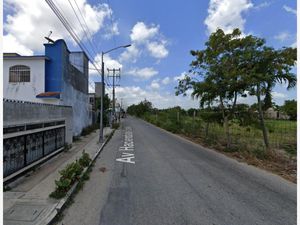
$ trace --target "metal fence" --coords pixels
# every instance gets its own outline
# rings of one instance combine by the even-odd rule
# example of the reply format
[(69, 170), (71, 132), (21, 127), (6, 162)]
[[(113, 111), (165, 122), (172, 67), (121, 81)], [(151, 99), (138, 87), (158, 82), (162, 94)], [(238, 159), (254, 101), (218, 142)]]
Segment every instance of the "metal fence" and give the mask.
[(22, 135), (4, 139), (3, 142), (3, 161), (4, 177), (5, 177), (25, 167), (42, 158), (46, 156), (65, 145), (65, 127), (63, 127)]
[[(180, 133), (206, 142), (210, 145), (219, 147), (221, 146), (226, 147), (227, 140), (225, 130), (222, 123), (212, 122), (206, 122), (202, 120), (200, 116), (189, 116), (184, 113), (173, 111), (169, 112), (160, 112), (153, 114), (149, 114), (144, 117), (145, 120), (174, 133)], [(297, 147), (297, 122), (295, 121), (271, 119), (265, 119), (265, 123), (270, 147), (277, 151), (284, 151), (295, 155)], [(265, 146), (261, 126), (258, 120), (247, 125), (242, 125), (239, 120), (234, 119), (229, 121), (229, 131), (231, 146), (236, 149), (252, 151), (263, 150)]]

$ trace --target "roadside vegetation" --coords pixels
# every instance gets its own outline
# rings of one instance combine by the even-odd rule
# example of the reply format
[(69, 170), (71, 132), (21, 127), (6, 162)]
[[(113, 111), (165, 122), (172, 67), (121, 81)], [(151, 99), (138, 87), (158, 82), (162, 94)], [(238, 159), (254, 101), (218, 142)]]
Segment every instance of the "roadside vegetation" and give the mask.
[[(163, 110), (153, 109), (152, 103), (146, 100), (138, 104), (128, 107), (127, 113), (144, 119), (164, 129), (187, 137), (195, 141), (222, 151), (247, 162), (273, 171), (291, 180), (296, 182), (296, 134), (297, 104), (295, 100), (285, 101), (284, 106), (277, 106), (272, 100), (272, 92), (276, 84), (285, 83), (288, 90), (296, 86), (296, 76), (292, 71), (296, 63), (296, 48), (275, 49), (266, 45), (265, 40), (251, 35), (243, 36), (240, 30), (236, 29), (231, 33), (225, 34), (220, 28), (217, 31), (211, 34), (203, 50), (192, 50), (191, 54), (194, 58), (190, 65), (190, 70), (183, 79), (179, 80), (175, 90), (176, 95), (186, 95), (190, 92), (192, 97), (199, 101), (199, 109), (190, 109), (186, 111), (178, 107)], [(245, 104), (238, 104), (239, 100), (251, 96), (255, 97), (256, 103), (250, 106)], [(284, 114), (284, 117), (267, 116), (270, 108), (278, 114)]]
[(89, 154), (84, 151), (83, 151), (82, 155), (79, 159), (74, 162), (67, 165), (64, 169), (59, 172), (61, 176), (60, 176), (59, 180), (55, 180), (55, 185), (56, 185), (55, 189), (49, 196), (52, 198), (59, 199), (65, 197), (67, 193), (75, 182), (80, 182), (82, 178), (84, 180), (86, 179), (86, 175), (85, 173), (82, 177), (82, 173), (86, 167), (88, 167), (91, 162), (91, 158), (90, 158)]

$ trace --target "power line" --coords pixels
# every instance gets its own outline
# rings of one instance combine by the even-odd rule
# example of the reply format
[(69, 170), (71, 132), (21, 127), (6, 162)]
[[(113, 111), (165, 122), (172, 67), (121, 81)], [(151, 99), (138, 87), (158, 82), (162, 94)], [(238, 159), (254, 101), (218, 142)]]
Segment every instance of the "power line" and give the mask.
[[(76, 1), (77, 0), (74, 0), (75, 3), (80, 14), (82, 19), (83, 19), (85, 25), (85, 29), (83, 25), (83, 24), (77, 14), (73, 6), (73, 5), (70, 0), (68, 0), (71, 7), (77, 19), (80, 24), (81, 27), (84, 32), (86, 38), (89, 42), (92, 49), (96, 57), (97, 54), (94, 49), (95, 47), (95, 45), (93, 43), (92, 38), (91, 40), (92, 35), (87, 25), (85, 18), (84, 18), (82, 13)], [(111, 84), (108, 82), (110, 81), (105, 79), (105, 82), (108, 87), (111, 88)], [(88, 31), (90, 35), (90, 37), (89, 38), (87, 32)], [(99, 65), (98, 62), (97, 63), (96, 61), (97, 65)], [(97, 52), (97, 49), (96, 50)]]
[[(93, 44), (87, 34), (87, 32), (82, 23), (81, 22), (81, 21), (78, 16), (70, 0), (68, 0), (69, 3), (77, 19), (78, 20), (81, 27), (86, 37), (86, 38), (88, 41), (91, 47), (91, 48), (93, 51), (96, 57), (97, 53), (94, 51), (94, 47)], [(75, 2), (77, 5), (76, 1)], [(81, 12), (80, 13), (81, 15)]]
[[(101, 73), (97, 67), (94, 60), (91, 56), (90, 52), (85, 45), (80, 39), (67, 20), (62, 14), (61, 12), (62, 10), (57, 8), (60, 6), (56, 6), (54, 2), (51, 0), (45, 0), (52, 10), (56, 15), (68, 31), (69, 33), (82, 50), (86, 54), (88, 58), (91, 62), (97, 72), (101, 75)], [(111, 86), (107, 80), (106, 79), (105, 83), (108, 88), (111, 88)], [(80, 65), (76, 65), (81, 67), (85, 68), (84, 67)], [(91, 69), (93, 68), (88, 68)]]
[[(89, 29), (85, 19), (83, 16), (83, 14), (82, 14), (80, 9), (78, 5), (76, 0), (74, 0), (74, 1), (79, 12), (84, 22), (88, 32), (90, 36), (91, 39), (92, 37), (92, 35)], [(96, 50), (98, 50), (97, 47)]]
[(79, 38), (70, 25), (66, 19), (62, 14), (55, 4), (54, 4), (52, 0), (46, 0), (46, 2), (50, 7), (55, 14), (59, 19), (72, 37), (79, 46), (85, 53), (91, 62), (92, 64), (101, 76), (101, 73), (95, 64), (94, 60), (91, 58), (91, 54), (90, 53), (84, 44), (83, 42), (82, 44)]
[[(94, 57), (98, 56), (97, 55), (97, 51), (98, 51), (97, 47), (93, 44), (92, 35), (87, 24), (85, 19), (76, 1), (77, 0), (74, 0), (74, 1), (83, 21), (85, 25), (85, 29), (83, 25), (83, 24), (77, 14), (75, 9), (74, 9), (73, 5), (70, 0), (68, 0), (71, 7), (84, 33), (86, 38), (88, 41), (94, 53)], [(96, 60), (96, 64), (100, 67), (98, 62)], [(88, 36), (87, 32), (89, 33), (90, 37)]]

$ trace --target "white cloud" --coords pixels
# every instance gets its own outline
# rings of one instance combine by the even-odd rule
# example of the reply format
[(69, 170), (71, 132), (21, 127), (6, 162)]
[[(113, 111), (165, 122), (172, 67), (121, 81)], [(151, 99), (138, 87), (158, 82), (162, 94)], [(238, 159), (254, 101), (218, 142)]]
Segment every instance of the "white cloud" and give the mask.
[[(109, 54), (105, 54), (103, 58), (104, 64), (104, 69), (106, 74), (107, 72), (107, 68), (112, 69), (122, 69), (123, 65), (118, 61), (114, 59), (111, 58)], [(101, 62), (102, 64), (101, 58), (101, 54), (97, 54), (94, 59), (94, 61), (98, 70), (101, 72)], [(93, 63), (89, 62), (89, 74), (92, 75), (99, 74), (98, 72), (92, 64)]]
[(159, 26), (155, 26), (155, 25), (148, 26), (142, 22), (137, 22), (132, 29), (132, 31), (130, 37), (133, 42), (144, 42), (147, 40), (148, 40), (158, 34), (159, 28)]
[(148, 90), (148, 91), (140, 87), (136, 86), (128, 86), (124, 87), (117, 87), (116, 89), (116, 93), (117, 99), (118, 99), (122, 98), (125, 108), (131, 105), (132, 104), (137, 104), (143, 100), (146, 99), (152, 102), (154, 107), (161, 108), (159, 109), (171, 107), (178, 106), (182, 107), (186, 109), (191, 108), (198, 108), (199, 106), (199, 101), (195, 100), (192, 100), (190, 97), (176, 96), (172, 93), (160, 93), (155, 90)]
[(173, 79), (176, 83), (179, 79), (180, 80), (184, 79), (186, 75), (189, 75), (185, 72), (182, 72), (179, 76), (175, 76)]
[(140, 50), (137, 48), (136, 44), (132, 44), (130, 47), (126, 48), (126, 51), (125, 51), (121, 54), (119, 59), (120, 59), (121, 62), (128, 61), (132, 60), (131, 61), (131, 63), (135, 63), (137, 59), (140, 54)]
[(33, 55), (33, 51), (29, 49), (23, 45), (19, 43), (17, 39), (12, 35), (10, 34), (8, 34), (3, 36), (3, 43), (6, 43), (4, 44), (3, 45), (3, 52), (7, 52), (10, 53), (12, 52), (17, 53), (21, 55)]
[(275, 39), (281, 41), (282, 42), (287, 40), (290, 39), (291, 35), (287, 32), (282, 32), (278, 34), (279, 35), (274, 36)]
[(143, 68), (140, 69), (138, 68), (131, 69), (131, 70), (127, 72), (127, 74), (137, 77), (141, 79), (148, 79), (158, 74), (158, 70), (157, 72), (154, 68), (150, 67), (147, 67)]
[(297, 15), (297, 10), (290, 7), (286, 5), (284, 5), (283, 8), (284, 10), (290, 13)]
[(272, 93), (272, 97), (277, 99), (278, 98), (286, 98), (286, 95), (283, 93), (278, 92), (274, 91)]
[(159, 89), (160, 88), (159, 79), (155, 79), (157, 80), (153, 80), (151, 83), (150, 87), (155, 90)]
[[(72, 40), (67, 31), (45, 1), (37, 0), (6, 0), (7, 6), (13, 8), (7, 16), (4, 25), (4, 31), (16, 38), (17, 42), (22, 45), (33, 51), (43, 51), (44, 47), (43, 44), (45, 41), (44, 36), (48, 35), (50, 30), (53, 32), (51, 38), (54, 39), (63, 38), (67, 40)], [(86, 0), (79, 1), (76, 1), (84, 17), (90, 32), (92, 35), (99, 31), (104, 25), (104, 20), (111, 14), (111, 10), (107, 4), (99, 4), (96, 6), (89, 5)], [(84, 37), (84, 32), (80, 26), (74, 13), (68, 1), (56, 1), (57, 5), (62, 11), (62, 12), (80, 38)], [(9, 49), (14, 47), (8, 43), (3, 42)], [(73, 1), (73, 6), (76, 10), (76, 6)]]
[(239, 28), (242, 32), (244, 29), (245, 19), (241, 15), (246, 12), (253, 7), (251, 0), (210, 0), (208, 12), (208, 15), (204, 22), (207, 27), (209, 33), (213, 32), (218, 28), (223, 29), (225, 33), (231, 32), (235, 28)]
[(143, 55), (149, 55), (157, 59), (161, 59), (167, 57), (169, 52), (166, 47), (168, 45), (168, 41), (165, 40), (164, 36), (160, 33), (159, 29), (160, 29), (159, 25), (150, 24), (152, 25), (147, 25), (143, 22), (137, 22), (133, 27), (130, 35), (132, 46), (126, 49), (126, 51), (122, 53), (120, 57), (120, 61), (127, 61), (136, 62), (137, 58)]
[(118, 24), (119, 23), (115, 22), (114, 23), (113, 22), (111, 26), (111, 23), (109, 27), (108, 25), (107, 33), (104, 34), (104, 38), (107, 39), (113, 38), (112, 37), (120, 34), (118, 26)]
[(167, 85), (171, 82), (171, 79), (168, 77), (164, 77), (166, 78), (162, 79), (162, 84)]
[(147, 45), (147, 47), (151, 55), (156, 58), (164, 58), (168, 56), (168, 51), (165, 46), (165, 42), (164, 41), (160, 43), (156, 42), (149, 42)]
[(268, 7), (272, 4), (269, 2), (264, 2), (262, 3), (261, 3), (257, 5), (254, 6), (254, 9), (258, 9), (257, 10)]

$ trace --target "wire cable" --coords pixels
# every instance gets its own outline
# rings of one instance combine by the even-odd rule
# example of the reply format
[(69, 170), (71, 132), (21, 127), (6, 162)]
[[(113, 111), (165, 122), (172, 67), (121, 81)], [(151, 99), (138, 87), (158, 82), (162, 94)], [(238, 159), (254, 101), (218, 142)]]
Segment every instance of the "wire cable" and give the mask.
[(55, 14), (59, 19), (68, 31), (69, 33), (82, 50), (82, 52), (83, 50), (91, 62), (92, 64), (101, 76), (101, 73), (95, 64), (94, 60), (91, 58), (91, 54), (90, 53), (84, 44), (83, 42), (82, 44), (79, 38), (70, 25), (66, 19), (61, 13), (59, 9), (57, 7), (52, 0), (46, 0), (47, 3)]
[(70, 0), (68, 0), (69, 3), (79, 23), (85, 35), (85, 36), (89, 43), (93, 52), (94, 52), (95, 56), (97, 55), (97, 54), (94, 49), (94, 46), (92, 42), (88, 36), (87, 32), (82, 23), (81, 22), (81, 21), (78, 16)]

